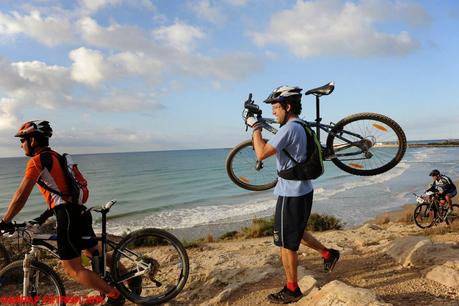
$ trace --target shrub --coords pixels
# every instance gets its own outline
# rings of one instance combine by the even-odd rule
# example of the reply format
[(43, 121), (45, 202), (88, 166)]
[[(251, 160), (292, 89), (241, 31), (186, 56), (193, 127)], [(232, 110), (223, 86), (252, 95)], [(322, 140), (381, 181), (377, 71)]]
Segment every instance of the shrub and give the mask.
[(269, 218), (271, 219), (253, 219), (252, 222), (251, 226), (243, 228), (242, 231), (244, 235), (244, 238), (252, 238), (263, 237), (272, 235), (273, 232), (274, 218)]
[(231, 231), (229, 232), (228, 232), (219, 237), (220, 240), (229, 240), (234, 239), (241, 235), (240, 232), (236, 231)]
[(321, 215), (314, 213), (309, 216), (310, 217), (308, 221), (307, 230), (312, 231), (316, 231), (337, 230), (342, 229), (343, 225), (343, 224), (340, 219), (337, 218), (333, 216), (327, 215)]
[(192, 240), (190, 241), (184, 240), (182, 243), (184, 247), (184, 248), (189, 249), (193, 248), (197, 248), (203, 245), (204, 243), (204, 239), (195, 239), (197, 240)]

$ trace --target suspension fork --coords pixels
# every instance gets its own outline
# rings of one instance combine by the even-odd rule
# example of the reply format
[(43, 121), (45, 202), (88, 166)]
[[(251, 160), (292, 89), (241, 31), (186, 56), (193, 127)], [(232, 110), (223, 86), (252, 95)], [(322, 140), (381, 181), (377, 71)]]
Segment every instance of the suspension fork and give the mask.
[(30, 295), (30, 291), (31, 283), (30, 279), (31, 269), (31, 263), (37, 251), (35, 247), (33, 245), (30, 252), (25, 254), (23, 262), (23, 270), (24, 274), (23, 283), (23, 296), (25, 297)]

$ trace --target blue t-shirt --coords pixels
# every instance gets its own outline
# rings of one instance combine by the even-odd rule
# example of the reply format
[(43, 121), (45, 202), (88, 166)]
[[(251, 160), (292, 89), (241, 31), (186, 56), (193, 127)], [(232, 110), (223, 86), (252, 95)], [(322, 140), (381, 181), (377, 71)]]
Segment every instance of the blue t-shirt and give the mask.
[[(286, 149), (289, 153), (297, 162), (301, 162), (305, 160), (307, 155), (307, 143), (305, 129), (299, 124), (292, 121), (300, 119), (289, 120), (284, 126), (283, 125), (268, 143), (276, 149), (276, 162), (278, 171), (288, 169), (295, 165), (293, 161), (282, 151)], [(279, 196), (296, 197), (304, 195), (312, 191), (313, 187), (310, 180), (301, 181), (293, 180), (286, 180), (279, 177), (273, 193)]]

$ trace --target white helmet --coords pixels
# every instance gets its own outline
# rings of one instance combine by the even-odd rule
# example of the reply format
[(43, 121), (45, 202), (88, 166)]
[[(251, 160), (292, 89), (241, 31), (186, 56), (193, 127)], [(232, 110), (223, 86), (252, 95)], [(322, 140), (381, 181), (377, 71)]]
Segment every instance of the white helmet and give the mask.
[(273, 90), (271, 94), (264, 100), (265, 103), (269, 103), (270, 104), (282, 102), (289, 100), (292, 102), (298, 102), (298, 104), (301, 100), (301, 93), (302, 89), (298, 87), (295, 87), (284, 85)]

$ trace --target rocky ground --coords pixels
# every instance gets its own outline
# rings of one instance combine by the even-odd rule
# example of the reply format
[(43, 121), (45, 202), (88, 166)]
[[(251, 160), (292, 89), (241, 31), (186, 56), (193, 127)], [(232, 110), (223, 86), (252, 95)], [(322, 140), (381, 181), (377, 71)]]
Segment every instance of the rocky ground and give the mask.
[[(389, 222), (381, 225), (371, 223), (352, 229), (315, 233), (316, 237), (326, 245), (341, 250), (341, 258), (332, 273), (324, 273), (322, 259), (313, 251), (303, 246), (299, 250), (299, 281), (304, 297), (295, 305), (459, 305), (459, 239), (457, 226), (449, 227), (441, 225), (429, 230), (422, 230), (411, 224)], [(170, 305), (265, 305), (269, 303), (265, 296), (280, 289), (284, 284), (283, 274), (277, 248), (272, 245), (271, 237), (254, 239), (207, 243), (188, 250), (191, 272), (185, 289)], [(66, 286), (68, 294), (82, 295), (89, 294), (68, 282)]]
[[(427, 230), (423, 230), (410, 223), (396, 222), (402, 220), (412, 211), (412, 207), (407, 207), (404, 212), (381, 215), (372, 222), (353, 229), (313, 233), (326, 246), (340, 250), (341, 258), (332, 273), (323, 273), (323, 261), (316, 252), (303, 246), (299, 249), (299, 283), (304, 297), (295, 305), (459, 305), (459, 222), (450, 226), (443, 224)], [(267, 295), (277, 291), (284, 285), (284, 278), (278, 253), (278, 248), (273, 246), (271, 237), (203, 243), (187, 250), (190, 261), (190, 276), (184, 289), (170, 305), (268, 305)], [(83, 296), (97, 294), (86, 290), (82, 290), (80, 286), (67, 279), (65, 283), (67, 295), (76, 295)], [(54, 268), (63, 276), (60, 265), (53, 264)]]

